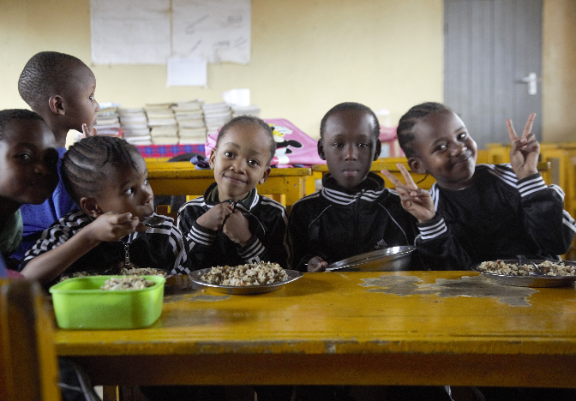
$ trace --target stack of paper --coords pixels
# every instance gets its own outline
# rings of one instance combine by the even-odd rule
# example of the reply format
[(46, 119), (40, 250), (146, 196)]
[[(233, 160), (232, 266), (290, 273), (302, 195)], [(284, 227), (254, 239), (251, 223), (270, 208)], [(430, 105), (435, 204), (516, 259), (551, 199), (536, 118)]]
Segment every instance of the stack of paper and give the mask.
[(120, 119), (120, 123), (123, 131), (124, 138), (129, 142), (135, 145), (151, 145), (151, 140), (150, 131), (147, 118), (143, 108), (120, 108), (118, 111)]
[(202, 144), (206, 143), (206, 128), (203, 116), (204, 116), (202, 108), (203, 101), (199, 100), (193, 100), (195, 101), (179, 102), (172, 106), (178, 125), (180, 141), (178, 142), (181, 144)]
[(232, 106), (232, 117), (234, 118), (239, 116), (246, 115), (258, 117), (260, 116), (261, 109), (256, 105), (252, 105), (248, 106)]
[(118, 113), (118, 108), (114, 106), (101, 108), (97, 113), (97, 123), (95, 127), (97, 130), (98, 135), (121, 136), (121, 128)]
[(217, 133), (218, 129), (231, 120), (232, 116), (231, 109), (226, 103), (222, 102), (220, 103), (208, 104), (204, 104), (202, 108), (204, 112), (204, 120), (206, 125), (207, 131), (207, 135)]
[(159, 104), (146, 104), (145, 109), (148, 119), (148, 124), (150, 128), (151, 139), (153, 144), (177, 144), (179, 139), (177, 123), (172, 108), (173, 103), (163, 103)]

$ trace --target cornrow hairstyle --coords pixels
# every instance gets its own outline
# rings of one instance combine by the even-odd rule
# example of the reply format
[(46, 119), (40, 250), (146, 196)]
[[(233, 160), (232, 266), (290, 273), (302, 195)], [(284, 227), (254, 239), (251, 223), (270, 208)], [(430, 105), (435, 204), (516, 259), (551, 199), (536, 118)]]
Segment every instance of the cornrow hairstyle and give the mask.
[(140, 154), (135, 146), (120, 138), (108, 136), (92, 136), (84, 138), (70, 147), (62, 159), (61, 175), (66, 189), (73, 199), (78, 203), (82, 197), (90, 196), (95, 197), (101, 189), (100, 185), (103, 179), (107, 177), (107, 167), (118, 168), (128, 168), (137, 169), (135, 156)]
[(67, 54), (51, 51), (45, 51), (36, 54), (27, 62), (19, 78), (18, 85), (19, 92), (23, 100), (34, 110), (38, 110), (42, 104), (47, 104), (49, 98), (54, 95), (62, 91), (66, 86), (75, 67), (82, 65), (88, 67), (79, 59), (73, 56)]
[(380, 134), (380, 128), (379, 123), (377, 117), (373, 111), (368, 107), (362, 104), (353, 102), (345, 102), (336, 105), (329, 110), (324, 116), (321, 121), (320, 128), (320, 136), (322, 139), (325, 132), (326, 124), (329, 117), (333, 114), (341, 111), (350, 110), (354, 110), (361, 111), (369, 113), (372, 117), (374, 121), (374, 127), (373, 134), (376, 140), (378, 139)]
[(268, 165), (274, 156), (276, 149), (276, 143), (274, 139), (273, 130), (266, 122), (259, 118), (254, 116), (243, 115), (234, 118), (224, 125), (220, 130), (217, 137), (216, 146), (217, 148), (221, 139), (230, 128), (236, 125), (251, 125), (261, 129), (269, 136), (271, 141), (270, 148), (270, 156), (268, 161)]
[(29, 110), (23, 109), (8, 109), (0, 111), (0, 140), (4, 140), (5, 136), (5, 130), (9, 123), (13, 120), (25, 120), (40, 121), (44, 122), (43, 118), (35, 112)]
[(431, 102), (427, 102), (415, 106), (409, 109), (409, 111), (402, 116), (397, 127), (397, 137), (400, 145), (407, 158), (417, 156), (417, 155), (412, 143), (415, 139), (415, 134), (412, 130), (418, 121), (430, 114), (445, 111), (451, 111), (451, 109), (441, 103)]

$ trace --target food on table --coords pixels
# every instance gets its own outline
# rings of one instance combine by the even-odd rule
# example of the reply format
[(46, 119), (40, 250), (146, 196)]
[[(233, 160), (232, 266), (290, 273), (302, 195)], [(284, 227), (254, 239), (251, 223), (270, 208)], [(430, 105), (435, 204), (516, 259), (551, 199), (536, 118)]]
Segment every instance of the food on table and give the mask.
[[(533, 265), (528, 264), (508, 263), (502, 260), (490, 261), (482, 262), (478, 267), (478, 271), (496, 274), (514, 276), (527, 276), (531, 274), (539, 274)], [(576, 276), (576, 266), (572, 265), (567, 265), (560, 261), (560, 262), (545, 261), (536, 265), (543, 275), (552, 276)]]
[(113, 277), (105, 281), (105, 285), (99, 288), (103, 290), (134, 290), (141, 289), (153, 286), (155, 283), (154, 281), (146, 279), (137, 275), (132, 275), (128, 276), (118, 277)]
[(167, 277), (167, 272), (163, 270), (149, 267), (145, 268), (127, 268), (123, 267), (119, 269), (115, 268), (109, 269), (105, 271), (85, 271), (75, 272), (68, 274), (62, 275), (58, 281), (61, 282), (71, 278), (82, 277), (96, 276), (107, 275), (149, 275)]
[(209, 272), (203, 274), (200, 278), (201, 281), (211, 284), (234, 286), (244, 286), (272, 284), (282, 282), (289, 279), (288, 275), (278, 263), (263, 262), (246, 264), (233, 267), (227, 266), (220, 266), (212, 267)]

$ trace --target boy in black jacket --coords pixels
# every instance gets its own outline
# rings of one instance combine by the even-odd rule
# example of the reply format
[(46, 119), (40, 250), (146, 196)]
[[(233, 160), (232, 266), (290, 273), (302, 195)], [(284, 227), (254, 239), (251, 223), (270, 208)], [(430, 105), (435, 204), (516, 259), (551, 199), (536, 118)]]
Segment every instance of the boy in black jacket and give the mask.
[(396, 180), (396, 189), (400, 193), (407, 210), (413, 213), (421, 213), (425, 209), (433, 217), (419, 225), (421, 236), (417, 242), (423, 254), (431, 260), (436, 259), (447, 269), (464, 270), (484, 261), (498, 259), (515, 259), (520, 254), (532, 259), (556, 259), (568, 250), (576, 231), (574, 219), (563, 208), (564, 192), (556, 185), (546, 186), (537, 169), (539, 145), (531, 131), (535, 114), (530, 115), (521, 137), (517, 136), (511, 122), (507, 121), (509, 137), (512, 145), (510, 155), (511, 164), (492, 165), (484, 164), (476, 165), (476, 145), (459, 116), (447, 107), (438, 103), (425, 103), (413, 107), (399, 120), (398, 137), (412, 170), (420, 174), (429, 173), (437, 180), (429, 192), (418, 189), (412, 180), (405, 185)]
[(293, 206), (289, 220), (289, 231), (292, 244), (293, 268), (302, 271), (317, 272), (325, 270), (329, 263), (385, 247), (413, 245), (417, 232), (415, 218), (403, 210), (398, 195), (384, 187), (384, 180), (370, 170), (372, 163), (380, 155), (379, 125), (375, 114), (366, 106), (356, 103), (343, 103), (337, 105), (327, 112), (321, 122), (318, 150), (320, 157), (326, 161), (330, 172), (322, 178), (323, 189), (298, 201)]
[(216, 146), (212, 151), (209, 160), (216, 182), (209, 187), (203, 196), (188, 202), (178, 210), (178, 225), (184, 236), (192, 268), (199, 269), (220, 265), (228, 265), (232, 266), (262, 261), (279, 263), (284, 269), (288, 267), (288, 248), (286, 236), (287, 219), (285, 208), (274, 200), (261, 196), (257, 193), (256, 186), (265, 182), (271, 170), (270, 163), (275, 151), (275, 144), (271, 128), (263, 121), (254, 117), (242, 116), (233, 119), (222, 127), (218, 135)]

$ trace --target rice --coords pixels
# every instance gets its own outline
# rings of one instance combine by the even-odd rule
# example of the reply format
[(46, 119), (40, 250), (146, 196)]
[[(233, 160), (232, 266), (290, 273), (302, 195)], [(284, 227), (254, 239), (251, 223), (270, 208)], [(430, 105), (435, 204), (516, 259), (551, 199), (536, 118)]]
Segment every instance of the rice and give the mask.
[(235, 267), (225, 266), (219, 266), (213, 267), (206, 273), (201, 276), (200, 280), (211, 284), (233, 286), (241, 286), (262, 285), (278, 283), (288, 280), (288, 276), (284, 269), (277, 263), (263, 262), (240, 265)]

